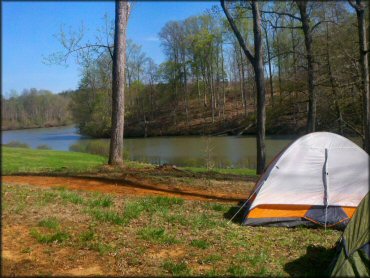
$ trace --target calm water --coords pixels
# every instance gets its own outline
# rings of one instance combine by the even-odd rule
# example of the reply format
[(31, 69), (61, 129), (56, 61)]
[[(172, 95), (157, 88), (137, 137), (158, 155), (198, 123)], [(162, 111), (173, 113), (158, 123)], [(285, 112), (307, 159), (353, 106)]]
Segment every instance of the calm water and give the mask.
[[(125, 151), (131, 160), (147, 162), (158, 164), (168, 163), (180, 166), (205, 166), (207, 160), (212, 162), (215, 167), (255, 168), (256, 164), (256, 141), (254, 136), (230, 136), (206, 137), (200, 137), (180, 136), (178, 137), (161, 137), (145, 138), (125, 139)], [(109, 141), (108, 139), (92, 139), (77, 133), (77, 129), (73, 126), (33, 129), (10, 131), (6, 131), (2, 132), (2, 143), (6, 144), (12, 141), (16, 141), (28, 144), (32, 148), (36, 148), (40, 145), (48, 145), (51, 149), (58, 150), (68, 151), (72, 145), (82, 145), (98, 141), (107, 148)], [(284, 147), (297, 137), (291, 136), (267, 136), (266, 143), (267, 160), (269, 161)]]

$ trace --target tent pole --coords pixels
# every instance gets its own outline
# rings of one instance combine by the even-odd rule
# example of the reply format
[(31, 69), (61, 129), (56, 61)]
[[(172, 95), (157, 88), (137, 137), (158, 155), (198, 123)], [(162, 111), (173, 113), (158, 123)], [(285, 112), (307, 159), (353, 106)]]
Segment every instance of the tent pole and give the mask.
[(251, 193), (249, 197), (239, 209), (227, 223), (228, 225), (235, 217), (243, 208), (248, 202), (251, 198), (259, 189), (264, 183), (265, 182), (261, 182), (261, 184)]
[(324, 223), (325, 230), (326, 232), (327, 223), (327, 219), (328, 201), (328, 180), (327, 178), (328, 174), (327, 170), (328, 158), (328, 150), (329, 149), (325, 148), (325, 160), (323, 172), (324, 176), (323, 183), (324, 181), (324, 196), (325, 214), (325, 225)]

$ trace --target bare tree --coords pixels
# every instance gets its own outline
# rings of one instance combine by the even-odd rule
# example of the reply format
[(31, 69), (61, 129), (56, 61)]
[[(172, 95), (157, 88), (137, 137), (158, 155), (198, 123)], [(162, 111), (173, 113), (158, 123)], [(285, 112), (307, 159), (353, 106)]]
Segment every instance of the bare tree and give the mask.
[(264, 71), (261, 26), (261, 18), (258, 4), (255, 0), (250, 2), (252, 10), (253, 18), (254, 47), (254, 55), (252, 55), (245, 42), (239, 30), (225, 5), (225, 1), (221, 0), (221, 6), (240, 45), (244, 53), (252, 65), (254, 70), (257, 93), (257, 174), (262, 174), (265, 167), (265, 117), (265, 88)]
[(355, 9), (357, 17), (358, 27), (359, 49), (360, 55), (361, 79), (362, 86), (363, 112), (363, 119), (364, 139), (363, 144), (364, 150), (368, 153), (370, 153), (370, 97), (369, 78), (368, 55), (369, 49), (367, 49), (366, 32), (365, 7), (364, 1), (360, 0), (352, 1), (354, 0), (349, 0), (349, 4)]
[(295, 1), (299, 9), (300, 13), (300, 20), (302, 24), (302, 28), (304, 33), (306, 52), (307, 57), (308, 77), (308, 83), (309, 103), (308, 110), (307, 125), (306, 127), (307, 133), (315, 131), (316, 121), (316, 102), (315, 83), (314, 85), (315, 79), (315, 64), (313, 52), (312, 47), (312, 36), (313, 28), (310, 27), (310, 18), (307, 11), (307, 1)]
[(124, 102), (125, 80), (126, 49), (126, 33), (130, 9), (130, 3), (127, 1), (123, 1), (115, 0), (115, 23), (114, 46), (113, 60), (112, 83), (112, 126), (109, 157), (109, 165), (119, 165), (123, 164), (123, 147), (124, 125)]
[[(105, 27), (101, 34), (97, 36), (95, 43), (87, 42), (83, 44), (84, 30), (83, 26), (76, 32), (71, 32), (68, 36), (62, 29), (58, 38), (65, 51), (53, 53), (43, 61), (49, 64), (61, 64), (66, 62), (70, 55), (74, 54), (78, 63), (85, 68), (99, 59), (107, 52), (112, 60), (112, 103), (111, 126), (111, 136), (109, 158), (108, 163), (111, 165), (119, 165), (123, 164), (123, 146), (124, 124), (124, 115), (125, 109), (124, 105), (126, 54), (126, 35), (127, 27), (131, 6), (128, 0), (115, 0), (115, 20), (114, 29), (109, 26), (107, 17), (105, 17)], [(110, 41), (113, 29), (114, 31), (114, 42), (113, 47)]]

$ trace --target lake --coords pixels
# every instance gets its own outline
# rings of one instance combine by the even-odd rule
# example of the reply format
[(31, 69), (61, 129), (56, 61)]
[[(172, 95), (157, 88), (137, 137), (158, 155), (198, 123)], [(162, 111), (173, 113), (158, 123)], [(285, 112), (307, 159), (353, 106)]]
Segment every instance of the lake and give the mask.
[[(124, 148), (127, 157), (131, 160), (160, 164), (166, 163), (181, 166), (205, 166), (208, 160), (214, 167), (247, 168), (256, 168), (256, 140), (254, 136), (216, 136), (212, 137), (192, 136), (179, 136), (175, 137), (165, 137), (133, 138), (125, 139)], [(56, 150), (68, 151), (72, 148), (77, 149), (92, 142), (99, 142), (99, 146), (103, 146), (106, 151), (109, 145), (109, 139), (94, 139), (78, 134), (78, 129), (72, 126), (5, 131), (2, 132), (2, 143), (6, 144), (12, 141), (15, 141), (28, 144), (32, 148), (36, 148), (41, 145), (48, 145), (51, 149)], [(266, 153), (268, 162), (280, 151), (298, 136), (266, 136)], [(354, 142), (359, 143), (359, 140), (355, 138)]]

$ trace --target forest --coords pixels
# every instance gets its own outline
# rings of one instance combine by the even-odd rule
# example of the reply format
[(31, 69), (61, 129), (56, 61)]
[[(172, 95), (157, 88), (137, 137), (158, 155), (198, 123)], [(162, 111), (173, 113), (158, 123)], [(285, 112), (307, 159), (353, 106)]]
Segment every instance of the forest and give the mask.
[[(252, 134), (256, 133), (256, 92), (253, 69), (219, 6), (215, 6), (209, 11), (181, 20), (167, 22), (158, 35), (167, 60), (158, 65), (133, 40), (128, 40), (126, 52), (125, 136), (197, 135)], [(315, 130), (327, 130), (346, 135), (364, 136), (363, 123), (361, 84), (361, 66), (359, 62), (358, 24), (355, 10), (346, 2), (308, 2), (306, 17), (308, 29), (304, 30), (302, 15), (296, 2), (260, 2), (262, 30), (264, 81), (266, 89), (266, 134), (301, 134), (305, 132), (310, 105), (310, 94), (315, 94)], [(77, 124), (81, 133), (96, 137), (109, 137), (111, 126), (112, 59), (110, 46), (113, 39), (113, 22), (106, 18), (109, 31), (98, 34), (110, 41), (108, 47), (80, 48), (84, 43), (84, 33), (59, 33), (63, 57), (73, 57), (81, 61), (81, 78), (78, 89), (67, 94), (52, 95), (46, 92), (31, 90), (24, 92), (21, 96), (3, 100), (3, 129), (20, 127), (62, 125), (71, 120)], [(248, 47), (253, 45), (253, 27), (251, 10), (243, 6), (234, 4), (229, 9)], [(307, 31), (310, 38), (309, 48), (311, 55), (307, 55)], [(50, 58), (58, 61), (58, 53), (54, 53)]]
[(54, 94), (47, 90), (38, 90), (34, 88), (30, 89), (25, 89), (19, 94), (15, 91), (13, 91), (10, 97), (6, 99), (2, 96), (1, 102), (2, 120), (2, 130), (21, 129), (30, 128), (61, 126), (73, 123), (72, 116), (70, 110), (70, 98), (67, 91), (59, 94)]

